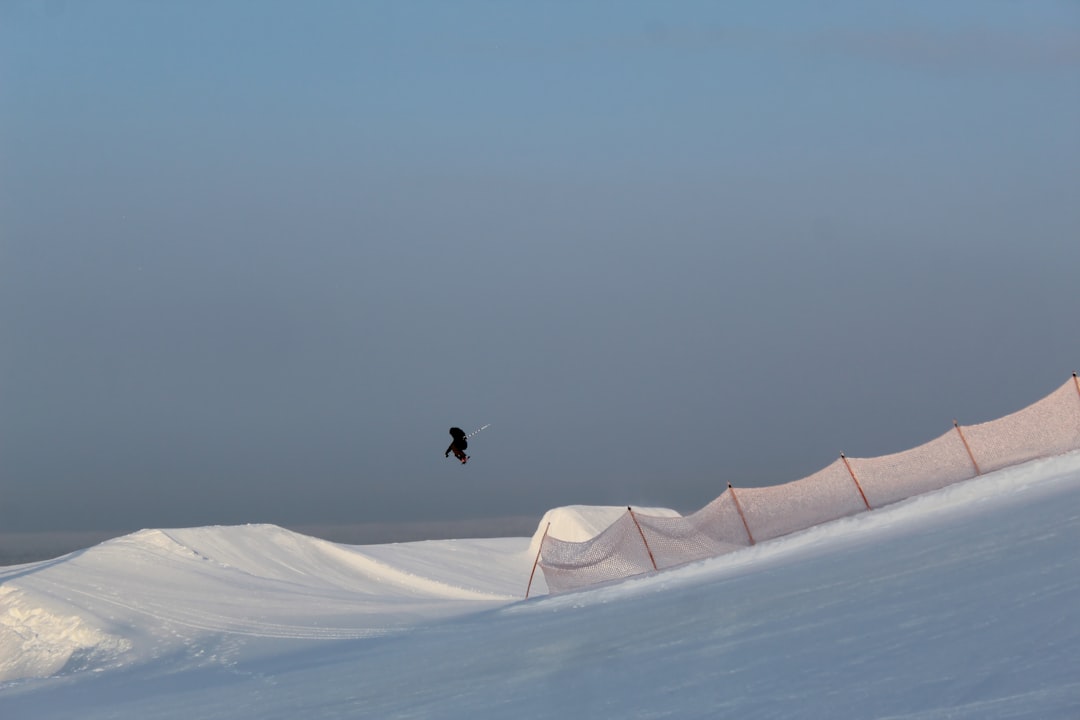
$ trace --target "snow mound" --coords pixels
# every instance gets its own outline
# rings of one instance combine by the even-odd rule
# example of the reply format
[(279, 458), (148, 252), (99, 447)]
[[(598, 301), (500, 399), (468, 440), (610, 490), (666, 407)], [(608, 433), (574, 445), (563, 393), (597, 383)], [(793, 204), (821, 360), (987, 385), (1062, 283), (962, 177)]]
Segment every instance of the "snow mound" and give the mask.
[(431, 621), (500, 606), (521, 597), (529, 568), (525, 538), (464, 540), (437, 544), (409, 543), (392, 546), (344, 546), (271, 525), (142, 530), (58, 559), (0, 570), (0, 682), (110, 666), (136, 664), (175, 653), (228, 663), (235, 638), (294, 640), (341, 640), (380, 636)]
[(411, 594), (422, 593), (434, 597), (468, 599), (503, 599), (500, 594), (469, 589), (455, 585), (452, 581), (420, 576), (370, 557), (358, 548), (345, 546), (307, 536), (273, 525), (246, 525), (233, 527), (216, 526), (167, 530), (144, 530), (108, 543), (157, 557), (161, 561), (175, 560), (202, 575), (212, 574), (225, 581), (239, 575), (274, 583), (289, 583), (309, 588), (366, 592), (373, 583), (395, 587)]

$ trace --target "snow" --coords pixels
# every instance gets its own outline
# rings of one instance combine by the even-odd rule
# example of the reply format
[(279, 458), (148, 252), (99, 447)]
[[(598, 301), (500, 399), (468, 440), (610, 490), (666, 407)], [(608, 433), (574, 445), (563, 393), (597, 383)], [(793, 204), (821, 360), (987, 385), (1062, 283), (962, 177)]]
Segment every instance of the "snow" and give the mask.
[[(1080, 452), (1019, 466), (709, 560), (576, 592), (547, 596), (539, 572), (529, 601), (522, 600), (535, 554), (535, 538), (468, 539), (370, 546), (338, 545), (267, 525), (141, 531), (54, 560), (0, 569), (0, 718), (567, 718), (902, 718), (906, 720), (1080, 718)], [(559, 523), (560, 535), (589, 532), (626, 508), (552, 510), (536, 530)]]

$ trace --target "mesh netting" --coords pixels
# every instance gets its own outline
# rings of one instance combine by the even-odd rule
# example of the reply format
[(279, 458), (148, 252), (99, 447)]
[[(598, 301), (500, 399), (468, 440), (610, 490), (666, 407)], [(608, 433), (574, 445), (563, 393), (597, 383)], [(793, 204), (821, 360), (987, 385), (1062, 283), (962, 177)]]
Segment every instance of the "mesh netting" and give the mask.
[(548, 536), (543, 541), (540, 564), (550, 591), (554, 592), (572, 589), (608, 580), (622, 578), (652, 570), (653, 566), (634, 520), (628, 512), (594, 538), (583, 542), (567, 542)]
[(918, 494), (935, 490), (976, 475), (975, 468), (964, 446), (959, 432), (954, 428), (939, 437), (913, 449), (889, 455), (873, 458), (849, 458), (850, 465), (864, 492), (871, 507), (880, 507)]
[(838, 460), (825, 468), (805, 478), (777, 486), (761, 488), (738, 488), (736, 493), (754, 540), (760, 542), (865, 510), (865, 505), (851, 476), (842, 462)]
[(980, 470), (984, 473), (1036, 458), (1062, 453), (1080, 447), (1080, 393), (1074, 380), (1070, 381), (1045, 398), (1017, 412), (996, 420), (976, 425), (963, 427), (963, 432), (979, 465)]
[[(863, 511), (867, 506), (878, 507), (976, 476), (975, 464), (984, 473), (1033, 459), (1080, 449), (1080, 387), (1074, 377), (1055, 392), (1026, 408), (997, 420), (953, 430), (914, 449), (876, 458), (849, 458), (850, 471), (841, 459), (808, 477), (777, 486), (726, 491), (700, 511), (685, 517), (660, 517), (627, 513), (596, 537), (584, 542), (566, 542), (547, 535), (541, 546), (539, 562), (550, 592), (559, 592), (654, 570), (652, 556), (658, 570), (730, 552), (751, 544), (746, 527), (758, 543)], [(740, 506), (747, 523), (738, 515)]]
[(694, 514), (684, 517), (660, 517), (635, 514), (659, 569), (663, 569), (690, 562), (720, 555), (750, 545), (730, 493), (726, 492)]

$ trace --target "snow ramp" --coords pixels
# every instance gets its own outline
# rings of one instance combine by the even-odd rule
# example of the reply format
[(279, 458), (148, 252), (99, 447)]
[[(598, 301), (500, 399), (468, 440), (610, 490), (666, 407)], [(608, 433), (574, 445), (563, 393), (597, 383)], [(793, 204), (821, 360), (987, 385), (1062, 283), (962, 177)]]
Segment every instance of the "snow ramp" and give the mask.
[(273, 525), (142, 530), (51, 561), (0, 569), (0, 682), (123, 665), (171, 653), (229, 655), (222, 638), (236, 637), (311, 640), (350, 639), (377, 636), (437, 619), (499, 606), (518, 598), (528, 563), (526, 538), (473, 540), (381, 546), (346, 546), (302, 535)]

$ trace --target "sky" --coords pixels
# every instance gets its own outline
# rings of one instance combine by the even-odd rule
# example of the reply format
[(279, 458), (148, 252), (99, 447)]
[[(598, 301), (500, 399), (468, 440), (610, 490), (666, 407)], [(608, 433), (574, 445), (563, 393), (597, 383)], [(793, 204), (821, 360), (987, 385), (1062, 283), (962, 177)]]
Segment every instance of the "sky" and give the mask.
[[(5, 532), (109, 530), (264, 522), (286, 524), (441, 521), (528, 515), (569, 504), (639, 504), (695, 511), (727, 487), (777, 484), (809, 475), (839, 456), (873, 456), (913, 448), (952, 427), (1001, 417), (1050, 393), (1080, 368), (1076, 281), (1080, 260), (1080, 7), (1072, 2), (721, 3), (41, 2), (15, 0), (0, 5), (0, 524)], [(443, 457), (452, 424), (470, 430), (489, 422), (465, 467)]]

